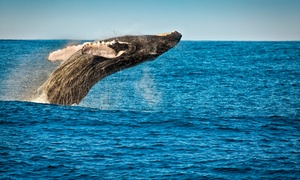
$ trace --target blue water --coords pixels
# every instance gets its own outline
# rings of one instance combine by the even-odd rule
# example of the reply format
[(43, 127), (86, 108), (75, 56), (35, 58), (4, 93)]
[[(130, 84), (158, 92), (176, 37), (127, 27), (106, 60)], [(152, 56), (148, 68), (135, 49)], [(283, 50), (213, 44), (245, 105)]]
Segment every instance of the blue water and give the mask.
[(300, 179), (300, 42), (226, 42), (182, 41), (173, 49), (154, 60), (109, 76), (94, 86), (86, 98), (78, 106), (61, 106), (28, 102), (31, 93), (42, 84), (60, 62), (53, 63), (46, 60), (48, 53), (73, 42), (67, 41), (17, 41), (1, 40), (0, 46), (0, 179), (157, 179)]

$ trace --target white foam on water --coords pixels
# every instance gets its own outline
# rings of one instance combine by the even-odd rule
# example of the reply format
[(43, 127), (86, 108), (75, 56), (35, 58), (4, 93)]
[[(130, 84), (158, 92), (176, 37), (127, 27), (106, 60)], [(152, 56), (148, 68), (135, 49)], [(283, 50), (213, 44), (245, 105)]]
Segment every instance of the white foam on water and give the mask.
[(45, 81), (58, 64), (56, 63), (51, 63), (42, 58), (43, 52), (36, 52), (38, 53), (26, 54), (19, 57), (14, 61), (16, 61), (15, 66), (9, 67), (6, 74), (1, 83), (1, 87), (2, 89), (0, 97), (1, 100), (9, 100), (30, 101), (37, 97), (35, 93), (36, 89), (40, 87)]
[(46, 93), (43, 93), (39, 95), (40, 96), (34, 97), (30, 100), (30, 102), (41, 103), (49, 103), (48, 100)]

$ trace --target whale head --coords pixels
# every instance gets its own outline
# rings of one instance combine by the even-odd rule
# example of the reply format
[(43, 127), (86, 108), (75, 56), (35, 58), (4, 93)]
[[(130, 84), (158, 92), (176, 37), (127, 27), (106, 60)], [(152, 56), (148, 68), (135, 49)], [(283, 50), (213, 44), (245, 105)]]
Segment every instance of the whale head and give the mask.
[[(47, 102), (56, 104), (67, 105), (78, 104), (87, 94), (94, 84), (107, 76), (116, 72), (139, 64), (148, 60), (152, 60), (177, 45), (180, 40), (182, 35), (176, 31), (173, 32), (155, 35), (125, 36), (116, 37), (94, 42), (87, 42), (72, 48), (65, 48), (65, 49), (69, 55), (64, 57), (68, 57), (52, 74), (42, 87), (43, 95), (47, 97)], [(64, 50), (59, 50), (59, 55), (64, 55)]]

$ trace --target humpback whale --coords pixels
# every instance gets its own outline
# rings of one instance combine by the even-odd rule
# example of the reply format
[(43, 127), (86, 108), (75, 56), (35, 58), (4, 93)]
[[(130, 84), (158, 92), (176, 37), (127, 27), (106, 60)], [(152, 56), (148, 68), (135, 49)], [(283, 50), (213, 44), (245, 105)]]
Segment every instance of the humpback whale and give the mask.
[(79, 45), (65, 48), (54, 52), (49, 55), (49, 60), (64, 60), (60, 66), (53, 72), (45, 83), (38, 89), (40, 95), (44, 97), (46, 102), (54, 104), (66, 105), (79, 104), (93, 86), (103, 78), (123, 69), (132, 67), (148, 60), (153, 60), (178, 44), (182, 36), (179, 32), (175, 31), (174, 32), (155, 35), (143, 35), (137, 36), (129, 35), (111, 38), (99, 41), (89, 42)]

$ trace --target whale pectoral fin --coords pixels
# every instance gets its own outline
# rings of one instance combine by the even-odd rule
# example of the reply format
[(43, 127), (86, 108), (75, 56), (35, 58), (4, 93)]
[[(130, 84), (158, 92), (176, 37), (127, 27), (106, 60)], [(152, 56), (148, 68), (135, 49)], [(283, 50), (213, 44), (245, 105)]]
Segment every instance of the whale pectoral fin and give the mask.
[(59, 60), (63, 60), (63, 61), (68, 59), (75, 53), (79, 50), (83, 48), (82, 47), (87, 43), (84, 44), (68, 46), (62, 49), (57, 50), (50, 53), (48, 57), (48, 60), (53, 61)]

